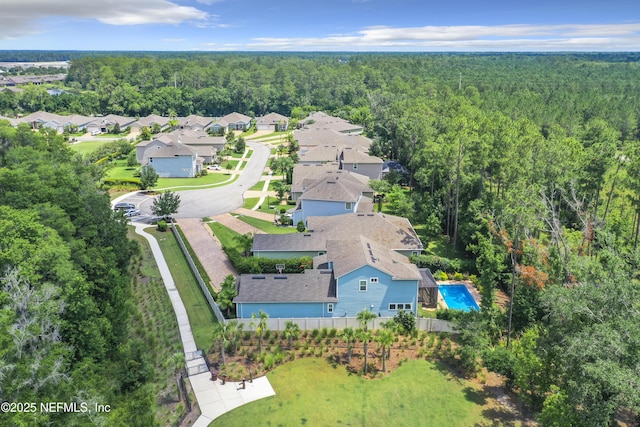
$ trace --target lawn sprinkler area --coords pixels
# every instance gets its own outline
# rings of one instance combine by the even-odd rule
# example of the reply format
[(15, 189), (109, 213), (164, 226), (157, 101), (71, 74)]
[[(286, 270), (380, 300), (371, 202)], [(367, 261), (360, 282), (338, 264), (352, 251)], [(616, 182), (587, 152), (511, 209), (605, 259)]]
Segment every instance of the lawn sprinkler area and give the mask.
[(473, 309), (479, 310), (479, 306), (464, 284), (453, 284), (449, 285), (438, 285), (439, 292), (447, 305), (449, 309), (453, 309), (465, 311), (469, 311)]

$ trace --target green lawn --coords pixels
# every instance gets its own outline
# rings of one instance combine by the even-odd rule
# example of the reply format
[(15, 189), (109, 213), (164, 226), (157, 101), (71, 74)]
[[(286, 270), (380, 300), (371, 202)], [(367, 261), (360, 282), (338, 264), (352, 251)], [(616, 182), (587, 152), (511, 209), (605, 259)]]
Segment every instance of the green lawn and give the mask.
[(146, 230), (155, 237), (158, 241), (165, 258), (171, 271), (172, 276), (188, 315), (192, 331), (196, 345), (199, 349), (209, 349), (212, 344), (212, 337), (211, 332), (216, 320), (195, 278), (192, 273), (184, 256), (172, 232), (159, 232), (154, 228), (150, 228)]
[[(194, 178), (159, 178), (157, 184), (154, 188), (171, 188), (176, 187), (175, 190), (183, 190), (196, 188), (200, 186), (217, 185), (229, 180), (230, 175), (225, 173), (210, 173), (205, 176)], [(134, 179), (134, 172), (139, 169), (139, 166), (133, 167), (128, 167), (125, 160), (118, 160), (113, 163), (108, 172), (107, 177), (117, 179)], [(185, 188), (177, 188), (179, 187), (187, 187)]]
[(334, 426), (338, 425), (375, 427), (402, 426), (433, 426), (464, 427), (476, 425), (491, 425), (483, 415), (485, 398), (483, 394), (464, 381), (450, 378), (448, 371), (440, 365), (422, 360), (413, 360), (406, 362), (389, 376), (379, 379), (367, 380), (355, 375), (350, 375), (343, 367), (333, 367), (325, 359), (303, 358), (279, 367), (267, 375), (276, 395), (240, 407), (216, 419), (210, 426), (223, 426), (227, 427), (253, 425), (280, 426)]
[[(263, 180), (261, 181), (260, 181), (250, 188), (250, 191), (262, 191), (264, 186), (265, 181)], [(274, 182), (273, 180), (270, 180), (268, 187), (268, 191), (274, 191), (274, 190), (273, 186)]]
[(71, 151), (72, 150), (81, 154), (86, 155), (96, 150), (107, 141), (84, 141), (78, 143), (70, 144)]
[(214, 234), (218, 239), (223, 247), (230, 247), (228, 248), (236, 247), (240, 251), (242, 251), (237, 242), (236, 237), (240, 236), (240, 234), (221, 224), (216, 222), (209, 222), (208, 224), (212, 230)]
[(253, 209), (260, 199), (260, 197), (255, 197), (251, 198), (245, 198), (244, 201), (243, 208), (249, 209)]
[(237, 218), (266, 233), (271, 234), (285, 234), (296, 233), (297, 229), (294, 227), (280, 227), (276, 225), (272, 222), (247, 216), (240, 216)]

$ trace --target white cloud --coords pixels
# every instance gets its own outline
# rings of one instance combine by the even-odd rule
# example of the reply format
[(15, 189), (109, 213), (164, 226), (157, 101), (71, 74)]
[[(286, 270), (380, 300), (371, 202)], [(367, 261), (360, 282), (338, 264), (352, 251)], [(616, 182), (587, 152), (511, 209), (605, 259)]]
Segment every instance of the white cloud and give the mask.
[(425, 51), (504, 51), (509, 50), (534, 51), (585, 50), (640, 50), (640, 23), (626, 23), (609, 25), (595, 24), (532, 25), (524, 24), (489, 26), (432, 26), (400, 28), (383, 26), (367, 27), (354, 34), (333, 35), (315, 38), (273, 38), (267, 37), (255, 38), (246, 46), (251, 49), (283, 50), (382, 50)]
[(103, 0), (88, 1), (84, 0), (21, 0), (2, 5), (0, 17), (0, 39), (7, 39), (35, 33), (42, 31), (37, 24), (38, 20), (51, 17), (67, 17), (85, 19), (93, 19), (111, 25), (171, 24), (178, 24), (189, 21), (204, 21), (208, 19), (208, 14), (196, 8), (188, 6), (182, 6), (168, 0), (121, 0), (117, 1)]

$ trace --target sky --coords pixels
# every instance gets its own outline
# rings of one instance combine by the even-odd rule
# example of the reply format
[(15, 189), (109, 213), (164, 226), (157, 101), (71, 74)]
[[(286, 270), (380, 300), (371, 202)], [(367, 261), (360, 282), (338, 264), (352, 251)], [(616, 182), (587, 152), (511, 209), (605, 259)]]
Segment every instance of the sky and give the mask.
[(640, 0), (611, 0), (607, 1), (579, 0), (472, 0), (144, 0), (0, 0), (0, 50), (106, 50), (183, 51), (380, 51), (406, 52), (551, 51), (640, 51)]

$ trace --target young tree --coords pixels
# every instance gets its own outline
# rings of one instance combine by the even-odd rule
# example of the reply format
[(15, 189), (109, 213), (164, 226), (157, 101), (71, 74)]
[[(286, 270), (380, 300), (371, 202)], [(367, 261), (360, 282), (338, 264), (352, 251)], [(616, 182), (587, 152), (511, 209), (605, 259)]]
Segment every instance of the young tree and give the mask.
[(395, 339), (395, 335), (393, 330), (389, 329), (382, 329), (378, 330), (376, 335), (374, 338), (376, 342), (380, 345), (382, 357), (382, 368), (383, 372), (386, 372), (386, 363), (387, 349), (390, 355), (390, 348), (393, 343)]
[(236, 278), (231, 274), (226, 276), (221, 285), (221, 289), (216, 296), (217, 302), (219, 305), (221, 310), (225, 311), (226, 316), (229, 317), (230, 310), (233, 308), (233, 299), (238, 295), (236, 287)]
[(273, 186), (274, 189), (280, 201), (284, 198), (286, 193), (290, 190), (290, 186), (286, 184), (282, 181), (274, 181)]
[(225, 323), (216, 322), (213, 327), (213, 338), (214, 342), (218, 345), (221, 357), (222, 365), (226, 364), (226, 357), (225, 348), (228, 341), (227, 336), (227, 327)]
[(366, 375), (368, 371), (368, 349), (369, 343), (373, 337), (372, 332), (364, 328), (360, 328), (357, 333), (359, 340), (363, 341), (364, 364), (364, 374)]
[(253, 234), (251, 233), (244, 233), (246, 234), (236, 236), (234, 239), (239, 245), (243, 251), (243, 255), (244, 257), (248, 257), (251, 251), (251, 247), (253, 246)]
[(354, 341), (357, 339), (357, 335), (356, 331), (351, 327), (347, 327), (339, 332), (339, 336), (344, 340), (347, 346), (347, 363), (350, 364), (351, 362), (353, 346)]
[(286, 321), (285, 324), (284, 337), (288, 339), (288, 343), (289, 349), (290, 351), (292, 348), (292, 340), (294, 339), (298, 339), (300, 333), (300, 329), (299, 325), (291, 321)]
[(374, 319), (377, 318), (377, 315), (369, 310), (370, 309), (365, 309), (357, 313), (357, 319), (360, 323), (364, 331), (368, 331), (368, 325), (369, 321)]
[(243, 137), (240, 137), (236, 139), (235, 143), (234, 152), (240, 154), (244, 153), (244, 152), (246, 148), (246, 143)]
[(136, 152), (135, 150), (134, 150), (130, 152), (127, 157), (127, 166), (129, 167), (133, 167), (137, 165), (138, 164)]
[(156, 185), (159, 178), (158, 174), (152, 166), (147, 165), (147, 166), (142, 167), (140, 176), (141, 186), (144, 191)]
[(152, 213), (156, 216), (166, 218), (170, 217), (173, 214), (178, 212), (180, 204), (180, 196), (177, 194), (168, 190), (154, 199), (151, 209)]
[[(258, 352), (262, 354), (262, 350), (263, 338), (264, 334), (268, 329), (267, 320), (269, 315), (260, 309), (258, 317), (259, 318), (257, 327), (256, 332), (258, 335)], [(256, 315), (252, 313), (252, 318), (256, 320)]]

